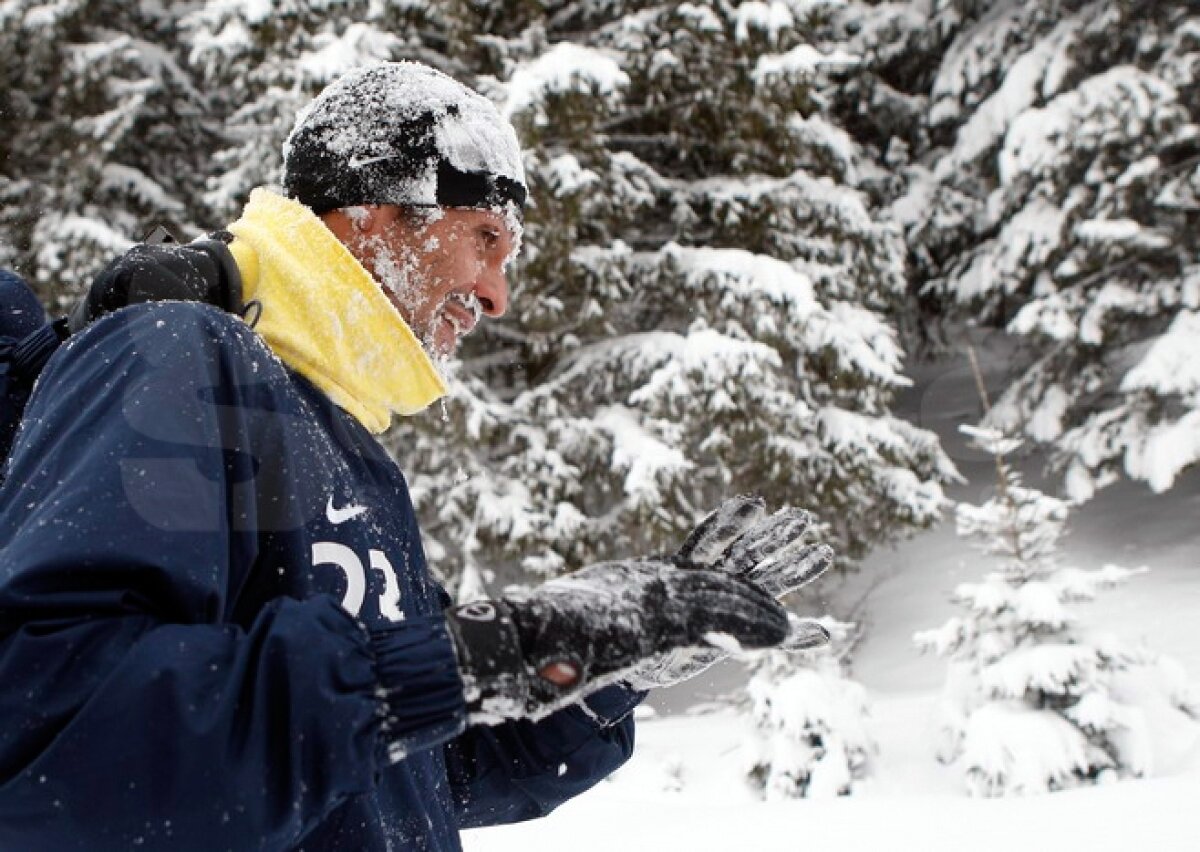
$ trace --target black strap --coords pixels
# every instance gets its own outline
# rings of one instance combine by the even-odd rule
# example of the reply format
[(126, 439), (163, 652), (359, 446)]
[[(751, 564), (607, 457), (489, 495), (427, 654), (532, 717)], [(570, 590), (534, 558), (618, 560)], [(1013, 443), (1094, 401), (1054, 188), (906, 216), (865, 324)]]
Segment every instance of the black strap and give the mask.
[(502, 601), (480, 601), (445, 610), (447, 626), (454, 643), (463, 682), (468, 714), (476, 713), (491, 703), (500, 700), (521, 708), (528, 701), (529, 688), (523, 656), (509, 606)]

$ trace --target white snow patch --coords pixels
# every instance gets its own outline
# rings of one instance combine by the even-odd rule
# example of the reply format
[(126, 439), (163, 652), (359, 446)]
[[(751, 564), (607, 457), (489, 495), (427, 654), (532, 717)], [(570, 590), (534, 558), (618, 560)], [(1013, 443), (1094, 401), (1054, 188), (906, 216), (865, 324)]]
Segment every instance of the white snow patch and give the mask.
[(593, 92), (602, 96), (613, 96), (629, 84), (629, 77), (620, 67), (615, 59), (600, 50), (565, 41), (558, 43), (532, 61), (518, 67), (505, 86), (507, 97), (501, 112), (508, 119), (533, 105), (540, 103), (547, 93), (561, 94), (574, 91)]
[(764, 55), (758, 58), (750, 77), (757, 83), (764, 83), (776, 78), (812, 78), (823, 68), (842, 69), (854, 67), (861, 62), (860, 58), (839, 49), (826, 53), (808, 44), (802, 44), (783, 54)]
[(1132, 477), (1146, 481), (1155, 492), (1162, 493), (1171, 487), (1183, 470), (1200, 460), (1200, 409), (1193, 409), (1176, 420), (1157, 424), (1127, 448), (1124, 459), (1125, 470)]
[(985, 795), (1001, 787), (1020, 794), (1046, 793), (1054, 786), (1069, 786), (1074, 774), (1088, 769), (1088, 742), (1078, 729), (1053, 711), (1032, 709), (1022, 704), (989, 703), (972, 713), (965, 727), (962, 753), (958, 762), (969, 769), (968, 783), (975, 793)]
[(1200, 312), (1189, 310), (1181, 310), (1174, 319), (1167, 331), (1155, 341), (1138, 364), (1131, 369), (1122, 380), (1121, 389), (1125, 391), (1147, 390), (1159, 395), (1176, 394), (1189, 397), (1200, 392)]
[(1098, 146), (1115, 131), (1132, 140), (1147, 131), (1150, 123), (1161, 109), (1177, 100), (1175, 90), (1157, 78), (1132, 66), (1116, 66), (1081, 83), (1077, 88), (1060, 95), (1041, 108), (1025, 110), (1012, 122), (999, 157), (999, 172), (1002, 185), (1011, 185), (1019, 176), (1041, 177), (1066, 164), (1072, 148)]
[(678, 5), (675, 11), (681, 17), (688, 19), (698, 30), (717, 33), (723, 31), (723, 25), (712, 9), (705, 5), (696, 4), (685, 2)]
[(1061, 293), (1052, 293), (1046, 296), (1029, 301), (1020, 309), (1008, 325), (1008, 329), (1011, 333), (1021, 335), (1042, 334), (1059, 341), (1072, 339), (1078, 334), (1078, 328), (1072, 317), (1072, 312)]
[(661, 440), (644, 427), (635, 413), (622, 406), (609, 406), (598, 411), (595, 417), (595, 423), (613, 437), (613, 467), (626, 471), (624, 489), (627, 495), (657, 495), (659, 491), (659, 479), (663, 474), (676, 475), (691, 469), (691, 464), (679, 449)]
[(750, 0), (738, 6), (734, 12), (735, 28), (735, 39), (739, 42), (746, 42), (750, 37), (750, 30), (754, 29), (766, 33), (770, 40), (775, 40), (782, 31), (794, 25), (795, 21), (792, 11), (785, 3), (774, 0), (768, 3), (757, 0)]
[[(682, 716), (639, 717), (635, 756), (616, 775), (542, 819), (463, 833), (465, 852), (522, 852), (569, 847), (574, 852), (685, 850), (689, 852), (729, 852), (748, 848), (757, 852), (794, 852), (798, 847), (855, 852), (914, 847), (926, 852), (1010, 852), (1014, 849), (1085, 849), (1091, 852), (1126, 852), (1131, 849), (1189, 850), (1200, 833), (1200, 810), (1195, 807), (1196, 790), (1200, 788), (1200, 766), (1172, 777), (1125, 781), (1104, 786), (1004, 799), (982, 799), (963, 796), (952, 769), (938, 763), (928, 753), (926, 739), (933, 715), (930, 698), (892, 695), (872, 700), (871, 733), (877, 738), (882, 765), (875, 776), (856, 783), (854, 796), (761, 802), (743, 779), (747, 743), (753, 735), (746, 719), (731, 711)], [(798, 825), (803, 828), (803, 842), (797, 840)]]
[(1042, 442), (1052, 441), (1062, 434), (1067, 409), (1071, 401), (1070, 396), (1057, 384), (1046, 389), (1034, 410), (1030, 413), (1026, 428), (1026, 432), (1037, 441)]
[(101, 173), (100, 190), (117, 191), (127, 194), (141, 204), (156, 210), (179, 214), (185, 209), (182, 203), (168, 195), (162, 186), (139, 169), (116, 163), (109, 162), (103, 165)]
[(553, 159), (547, 164), (547, 172), (550, 185), (555, 195), (559, 197), (570, 195), (599, 184), (601, 180), (598, 174), (592, 170), (584, 168), (573, 154), (561, 154)]
[(392, 34), (365, 23), (353, 23), (340, 35), (327, 32), (316, 35), (313, 40), (316, 49), (304, 54), (297, 60), (296, 72), (300, 79), (325, 84), (365, 62), (373, 60), (382, 61), (396, 54), (403, 45), (402, 41)]
[(1115, 243), (1148, 248), (1163, 248), (1172, 244), (1168, 237), (1144, 229), (1141, 224), (1131, 219), (1090, 219), (1079, 222), (1074, 229), (1075, 236), (1084, 244), (1099, 245)]
[(964, 304), (994, 292), (1014, 293), (1025, 280), (1028, 270), (1043, 265), (1061, 242), (1066, 213), (1047, 199), (1036, 197), (1014, 215), (1004, 226), (999, 236), (985, 245), (958, 280), (954, 292), (955, 298)]

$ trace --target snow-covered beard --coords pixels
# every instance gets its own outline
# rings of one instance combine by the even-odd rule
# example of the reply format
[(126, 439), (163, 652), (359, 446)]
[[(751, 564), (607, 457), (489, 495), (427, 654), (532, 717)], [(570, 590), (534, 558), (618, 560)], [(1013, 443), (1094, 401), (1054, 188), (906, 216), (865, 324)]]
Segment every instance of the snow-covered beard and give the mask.
[(456, 340), (461, 340), (469, 330), (459, 326), (452, 314), (446, 314), (446, 307), (454, 302), (472, 315), (472, 329), (482, 317), (482, 305), (474, 291), (466, 293), (450, 292), (435, 305), (423, 322), (417, 322), (416, 313), (431, 282), (416, 253), (411, 249), (396, 250), (379, 236), (372, 236), (362, 242), (371, 249), (375, 275), (381, 285), (393, 298), (396, 304), (407, 309), (400, 311), (430, 357), (440, 360), (448, 359), (452, 353), (440, 352), (436, 342), (436, 332), (442, 320), (448, 320), (455, 326)]
[(374, 235), (363, 241), (371, 249), (375, 276), (386, 291), (391, 294), (400, 305), (408, 306), (411, 312), (419, 303), (420, 292), (424, 283), (415, 252), (407, 249), (398, 253), (381, 238)]

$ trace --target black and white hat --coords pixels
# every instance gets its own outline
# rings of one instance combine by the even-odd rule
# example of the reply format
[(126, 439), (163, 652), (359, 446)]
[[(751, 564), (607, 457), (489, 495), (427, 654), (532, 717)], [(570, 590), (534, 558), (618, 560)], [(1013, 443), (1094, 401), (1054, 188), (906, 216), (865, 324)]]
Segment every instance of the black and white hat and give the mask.
[(366, 204), (487, 208), (513, 207), (519, 215), (527, 193), (519, 145), (514, 129), (489, 100), (437, 70), (415, 62), (385, 62), (350, 71), (331, 84), (301, 112), (284, 146), (284, 192), (319, 214), (337, 208)]

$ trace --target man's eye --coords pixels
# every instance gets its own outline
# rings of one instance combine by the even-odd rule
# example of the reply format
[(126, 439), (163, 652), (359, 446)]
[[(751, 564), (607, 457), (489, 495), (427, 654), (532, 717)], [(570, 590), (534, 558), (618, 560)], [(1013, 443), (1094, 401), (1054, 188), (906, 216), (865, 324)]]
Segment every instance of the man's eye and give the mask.
[(499, 243), (500, 237), (499, 232), (491, 229), (482, 229), (480, 232), (481, 240), (486, 248), (493, 248)]

